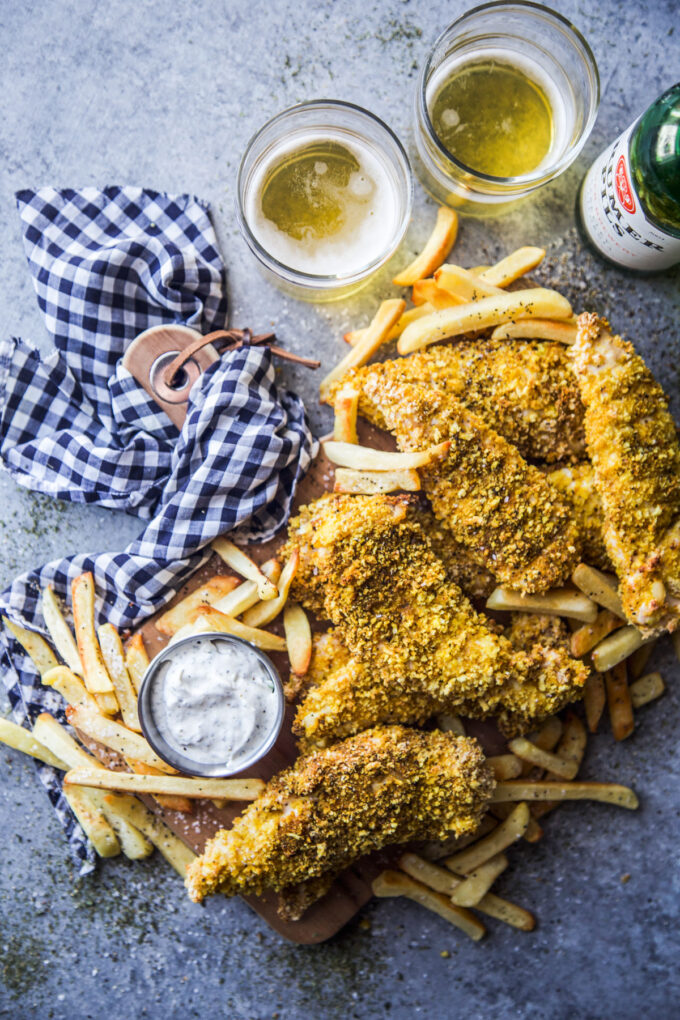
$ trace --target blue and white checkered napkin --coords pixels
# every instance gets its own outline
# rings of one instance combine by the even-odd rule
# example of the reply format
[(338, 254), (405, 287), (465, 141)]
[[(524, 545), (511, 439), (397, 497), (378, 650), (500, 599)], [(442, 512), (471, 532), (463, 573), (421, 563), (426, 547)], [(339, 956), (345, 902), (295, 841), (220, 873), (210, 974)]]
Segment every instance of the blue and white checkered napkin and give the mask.
[[(61, 499), (126, 510), (149, 520), (139, 537), (121, 552), (62, 558), (21, 576), (0, 597), (0, 611), (26, 626), (46, 634), (39, 604), (40, 589), (48, 584), (68, 600), (72, 579), (84, 571), (93, 571), (101, 616), (120, 628), (132, 626), (158, 609), (210, 555), (206, 548), (214, 537), (236, 528), (240, 540), (270, 539), (287, 518), (297, 484), (316, 451), (300, 398), (276, 387), (270, 351), (263, 347), (244, 347), (221, 357), (192, 386), (187, 417), (180, 433), (122, 365), (124, 349), (142, 331), (156, 324), (182, 322), (204, 333), (224, 327), (227, 313), (223, 266), (206, 206), (191, 196), (172, 196), (134, 188), (23, 191), (18, 196), (26, 250), (40, 307), (57, 350), (45, 360), (27, 343), (14, 339), (0, 344), (0, 462), (20, 484)], [(42, 710), (64, 720), (61, 697), (41, 684), (31, 661), (5, 631), (0, 637), (5, 683), (16, 722), (29, 727)], [(60, 772), (39, 764), (38, 773), (63, 824), (82, 871), (92, 868), (93, 853), (61, 793)]]

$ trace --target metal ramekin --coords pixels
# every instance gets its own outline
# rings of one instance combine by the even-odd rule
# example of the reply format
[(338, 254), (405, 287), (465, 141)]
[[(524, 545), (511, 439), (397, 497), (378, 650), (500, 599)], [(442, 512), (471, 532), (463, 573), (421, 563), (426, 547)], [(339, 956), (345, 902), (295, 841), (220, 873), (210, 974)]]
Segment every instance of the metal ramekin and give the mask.
[[(285, 702), (282, 683), (279, 674), (266, 654), (251, 643), (227, 633), (219, 632), (204, 632), (188, 636), (167, 647), (152, 660), (144, 676), (138, 696), (138, 711), (141, 728), (146, 739), (157, 755), (179, 772), (201, 777), (212, 778), (233, 776), (246, 770), (264, 757), (274, 745), (280, 733), (284, 718)], [(278, 704), (275, 723), (267, 738), (249, 759), (239, 764), (238, 770), (229, 769), (227, 765), (199, 763), (178, 752), (167, 743), (155, 724), (151, 704), (151, 691), (160, 666), (172, 658), (174, 650), (191, 643), (196, 644), (207, 639), (212, 640), (217, 639), (245, 647), (259, 660), (272, 680)]]

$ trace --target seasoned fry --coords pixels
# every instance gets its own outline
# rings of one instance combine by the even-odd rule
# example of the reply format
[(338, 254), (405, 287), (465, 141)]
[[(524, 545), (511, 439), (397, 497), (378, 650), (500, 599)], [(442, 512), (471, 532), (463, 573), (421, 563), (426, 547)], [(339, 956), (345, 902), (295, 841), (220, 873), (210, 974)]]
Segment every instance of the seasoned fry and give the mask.
[(534, 319), (521, 319), (503, 324), (495, 328), (491, 335), (491, 340), (519, 339), (535, 339), (556, 341), (568, 345), (574, 344), (576, 337), (577, 328), (574, 322), (538, 318)]
[(564, 729), (562, 721), (558, 716), (551, 716), (545, 721), (536, 735), (534, 736), (532, 741), (534, 745), (545, 751), (552, 751), (561, 739)]
[(543, 259), (546, 251), (540, 247), (526, 246), (516, 250), (494, 265), (487, 268), (482, 268), (478, 275), (487, 282), (502, 288), (507, 286), (536, 267)]
[(426, 450), (408, 453), (383, 451), (357, 445), (328, 441), (323, 444), (324, 452), (330, 461), (338, 466), (362, 470), (388, 471), (398, 469), (414, 469), (431, 463), (434, 459), (444, 457), (451, 445), (448, 441), (432, 446)]
[(653, 640), (652, 636), (645, 638), (638, 629), (632, 626), (625, 626), (605, 638), (592, 652), (592, 660), (594, 668), (603, 674), (624, 660), (648, 641)]
[(52, 650), (42, 636), (13, 622), (7, 616), (2, 618), (4, 625), (22, 646), (33, 662), (41, 677), (59, 664)]
[(108, 790), (148, 794), (173, 794), (201, 799), (221, 798), (232, 801), (236, 800), (253, 801), (264, 789), (265, 784), (260, 779), (210, 779), (163, 775), (145, 775), (94, 768), (79, 767), (66, 773), (65, 782)]
[(492, 796), (492, 803), (504, 803), (518, 801), (591, 800), (612, 804), (632, 810), (639, 806), (639, 800), (632, 789), (617, 784), (596, 782), (563, 782), (553, 781), (529, 782), (521, 780), (515, 780), (498, 784)]
[(405, 469), (389, 471), (363, 471), (346, 468), (335, 469), (334, 492), (371, 495), (378, 493), (388, 493), (396, 491), (420, 491), (421, 487), (420, 477), (415, 469)]
[(284, 629), (288, 654), (292, 672), (297, 676), (304, 676), (309, 668), (313, 649), (311, 629), (307, 615), (299, 603), (288, 601), (284, 610)]
[(361, 338), (351, 349), (347, 354), (323, 380), (320, 387), (320, 396), (321, 402), (327, 402), (329, 398), (329, 392), (334, 383), (340, 379), (351, 369), (366, 364), (386, 340), (387, 335), (406, 309), (406, 303), (401, 299), (389, 299), (382, 302), (376, 314)]
[(628, 661), (628, 671), (630, 679), (635, 680), (643, 675), (653, 652), (658, 640), (657, 638), (643, 645), (634, 652), (633, 652)]
[(275, 599), (259, 603), (245, 613), (242, 619), (244, 625), (248, 627), (257, 628), (269, 623), (277, 617), (286, 604), (290, 587), (299, 565), (299, 551), (295, 548), (282, 570), (278, 584), (278, 595)]
[[(158, 794), (153, 797), (160, 806), (169, 810), (176, 811), (186, 814), (194, 814), (194, 804), (192, 800), (186, 796), (162, 794)], [(159, 776), (163, 774), (159, 769), (140, 761), (130, 758), (125, 758), (126, 762), (132, 772), (141, 775)]]
[(584, 656), (599, 644), (607, 635), (623, 626), (623, 622), (619, 617), (607, 610), (601, 610), (592, 624), (586, 624), (574, 632), (571, 637), (571, 654), (575, 657), (579, 658)]
[(66, 765), (62, 759), (55, 754), (27, 729), (4, 718), (0, 717), (0, 741), (6, 745), (60, 770), (65, 770)]
[(665, 685), (661, 675), (657, 672), (653, 672), (640, 678), (630, 685), (629, 691), (632, 704), (634, 709), (638, 709), (651, 701), (656, 699), (664, 693), (665, 689)]
[(572, 576), (573, 583), (592, 600), (603, 606), (619, 618), (625, 619), (621, 602), (616, 586), (611, 582), (607, 576), (597, 569), (581, 563), (574, 570)]
[(457, 236), (458, 226), (458, 218), (455, 211), (445, 206), (440, 206), (437, 213), (436, 224), (424, 248), (414, 261), (393, 278), (393, 285), (398, 286), (411, 286), (419, 280), (431, 275), (444, 261), (453, 247)]
[(97, 809), (90, 792), (65, 781), (63, 791), (65, 797), (82, 828), (98, 855), (103, 858), (118, 856), (122, 850), (117, 835), (102, 812)]
[(248, 626), (212, 607), (207, 607), (202, 610), (196, 610), (197, 633), (203, 632), (228, 633), (252, 643), (264, 650), (285, 651), (286, 647), (285, 639), (264, 630)]
[(536, 925), (535, 917), (527, 910), (490, 892), (477, 904), (476, 909), (488, 916), (496, 919), (523, 931), (532, 931)]
[[(406, 310), (385, 337), (386, 342), (397, 339), (406, 327), (412, 322), (429, 314), (435, 310), (430, 304), (426, 303)], [(345, 333), (343, 338), (348, 343), (353, 346), (365, 335), (366, 328)]]
[(456, 295), (439, 286), (435, 280), (431, 278), (427, 278), (416, 282), (413, 286), (412, 293), (412, 300), (416, 308), (425, 304), (430, 305), (432, 311), (455, 306), (462, 303), (462, 300), (456, 297)]
[(138, 799), (127, 795), (107, 794), (104, 799), (118, 814), (126, 819), (144, 834), (183, 879), (186, 874), (186, 869), (196, 856), (158, 817), (153, 814)]
[(469, 874), (467, 878), (453, 892), (451, 899), (454, 904), (464, 907), (473, 907), (477, 906), (490, 889), (496, 879), (508, 866), (509, 862), (505, 854), (501, 853), (491, 858)]
[(490, 297), (435, 312), (409, 325), (402, 334), (397, 345), (398, 352), (403, 355), (420, 349), (432, 343), (467, 332), (481, 330), (513, 319), (534, 317), (566, 319), (573, 315), (569, 302), (555, 291), (542, 288), (533, 288)]
[(442, 917), (461, 930), (476, 942), (482, 938), (486, 930), (481, 922), (471, 913), (464, 908), (453, 905), (449, 898), (432, 890), (404, 873), (390, 870), (385, 870), (372, 882), (373, 894), (379, 898), (401, 896), (411, 899)]
[(559, 776), (566, 779), (573, 779), (578, 771), (578, 766), (575, 762), (541, 749), (522, 736), (509, 741), (508, 747), (512, 753), (522, 760), (554, 773)]
[(338, 391), (334, 400), (334, 424), (333, 437), (335, 441), (356, 444), (358, 440), (356, 427), (359, 398), (359, 389), (347, 386)]
[[(228, 616), (238, 617), (253, 606), (259, 601), (258, 586), (255, 581), (245, 581), (232, 592), (216, 604), (214, 608)], [(281, 574), (281, 565), (278, 559), (272, 558), (262, 565), (261, 570), (272, 583), (277, 585)]]
[(136, 633), (127, 644), (125, 651), (125, 664), (135, 691), (138, 695), (146, 672), (150, 663), (149, 657), (146, 651), (141, 633)]
[(212, 541), (212, 547), (224, 561), (229, 566), (245, 579), (253, 581), (257, 584), (260, 599), (265, 600), (274, 599), (278, 593), (276, 585), (266, 576), (258, 565), (232, 542), (223, 536)]
[[(584, 758), (587, 741), (587, 734), (584, 726), (580, 719), (573, 713), (569, 713), (562, 737), (556, 749), (556, 754), (560, 759), (573, 762), (577, 773)], [(533, 818), (540, 818), (559, 806), (559, 802), (544, 801), (537, 804), (532, 804), (530, 809)], [(546, 781), (560, 781), (562, 777), (553, 771), (548, 771), (544, 777)]]
[(451, 264), (445, 264), (433, 275), (437, 286), (457, 299), (457, 303), (471, 302), (479, 300), (484, 297), (490, 297), (504, 294), (503, 290), (499, 288), (459, 266)]
[(633, 708), (627, 678), (627, 668), (625, 662), (619, 662), (609, 671), (605, 675), (607, 697), (612, 733), (616, 741), (620, 741), (630, 736), (634, 729), (634, 723)]
[(129, 730), (124, 726), (98, 713), (94, 713), (78, 707), (68, 706), (66, 710), (67, 719), (73, 727), (79, 729), (90, 738), (115, 751), (124, 757), (138, 760), (155, 767), (164, 772), (175, 772), (170, 766), (157, 756), (142, 736)]
[(497, 781), (503, 781), (519, 777), (522, 770), (522, 765), (520, 760), (513, 754), (504, 754), (487, 758), (487, 764), (491, 766)]
[[(114, 715), (118, 707), (113, 686), (105, 665), (95, 631), (95, 594), (93, 574), (88, 572), (77, 576), (72, 583), (72, 604), (76, 638), (80, 659), (82, 663), (86, 688), (95, 696), (103, 711)], [(100, 701), (97, 695), (106, 695), (105, 700)]]
[(496, 610), (533, 612), (566, 617), (592, 623), (597, 619), (597, 607), (590, 599), (571, 588), (555, 588), (542, 595), (527, 595), (502, 587), (497, 587), (486, 601), (487, 608)]
[(41, 592), (41, 606), (46, 626), (54, 643), (55, 648), (68, 667), (79, 676), (83, 676), (83, 669), (74, 635), (65, 619), (60, 601), (50, 585)]
[(190, 611), (204, 605), (216, 605), (239, 585), (238, 579), (232, 576), (216, 575), (188, 595), (156, 620), (155, 626), (161, 633), (171, 636), (188, 623)]
[[(468, 848), (447, 858), (443, 862), (447, 869), (461, 874), (468, 875), (484, 863), (501, 852), (524, 835), (530, 820), (530, 812), (527, 804), (520, 803), (488, 836), (473, 844)], [(517, 785), (518, 781), (508, 783), (501, 783), (497, 789)], [(498, 798), (493, 794), (491, 802), (497, 802)]]
[(128, 728), (141, 734), (141, 726), (139, 720), (137, 708), (137, 697), (131, 682), (125, 663), (124, 651), (120, 637), (115, 627), (110, 624), (103, 624), (98, 631), (98, 639), (106, 667), (113, 684), (124, 723)]
[(77, 707), (81, 707), (93, 712), (99, 712), (99, 707), (93, 696), (89, 693), (80, 679), (67, 666), (58, 666), (48, 672), (41, 678), (44, 685), (52, 687), (60, 693), (67, 703)]
[(601, 673), (593, 672), (586, 682), (584, 689), (584, 704), (588, 728), (591, 733), (596, 733), (606, 702), (606, 695), (604, 678)]

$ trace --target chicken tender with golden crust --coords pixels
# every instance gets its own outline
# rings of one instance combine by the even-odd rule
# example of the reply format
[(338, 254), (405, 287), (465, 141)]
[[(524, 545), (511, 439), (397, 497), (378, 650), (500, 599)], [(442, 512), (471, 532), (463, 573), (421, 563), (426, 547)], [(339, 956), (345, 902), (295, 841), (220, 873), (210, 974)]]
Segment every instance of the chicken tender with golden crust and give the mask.
[(538, 469), (527, 464), (515, 448), (486, 425), (483, 420), (443, 393), (394, 380), (386, 374), (381, 389), (373, 389), (386, 425), (402, 450), (421, 450), (447, 440), (451, 443), (447, 457), (419, 470), (423, 486), (438, 520), (469, 550), (471, 556), (506, 586), (524, 592), (543, 592), (564, 582), (581, 557), (578, 531), (569, 502), (549, 483)]
[(582, 405), (579, 391), (564, 345), (550, 342), (496, 341), (486, 339), (435, 346), (407, 357), (370, 365), (352, 371), (337, 385), (336, 390), (349, 382), (360, 387), (359, 413), (378, 427), (386, 428), (382, 410), (382, 396), (387, 379), (440, 391), (478, 415), (492, 428), (515, 446), (526, 459), (550, 462), (579, 460), (583, 457), (585, 448)]
[(605, 546), (619, 578), (622, 603), (628, 620), (647, 634), (676, 629), (680, 621), (680, 445), (664, 393), (630, 343), (610, 334), (607, 323), (591, 313), (579, 316), (576, 342), (570, 350), (586, 411), (585, 421), (587, 446), (603, 508)]
[(584, 562), (606, 571), (613, 569), (605, 546), (603, 528), (604, 521), (601, 500), (595, 484), (595, 476), (592, 464), (585, 461), (580, 463), (553, 470), (547, 474), (548, 481), (558, 488), (571, 501), (581, 540)]
[(261, 894), (266, 888), (285, 891), (321, 877), (336, 874), (367, 853), (386, 846), (421, 839), (439, 839), (451, 832), (459, 836), (476, 830), (496, 784), (477, 741), (436, 731), (427, 733), (396, 726), (372, 729), (330, 748), (307, 755), (269, 781), (263, 793), (236, 820), (231, 830), (220, 830), (189, 868), (186, 883), (191, 899), (199, 901), (209, 894)]

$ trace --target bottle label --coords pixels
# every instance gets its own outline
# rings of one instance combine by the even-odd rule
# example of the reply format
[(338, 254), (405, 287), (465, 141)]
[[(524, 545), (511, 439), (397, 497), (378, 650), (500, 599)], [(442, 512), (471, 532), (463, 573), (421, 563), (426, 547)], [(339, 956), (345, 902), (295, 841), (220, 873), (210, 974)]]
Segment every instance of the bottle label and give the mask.
[(649, 221), (643, 210), (630, 172), (629, 153), (629, 139), (637, 124), (633, 124), (594, 161), (583, 182), (580, 199), (580, 209), (583, 225), (595, 246), (610, 260), (627, 268), (641, 270), (655, 270), (669, 267), (680, 261), (680, 239), (668, 234)]

